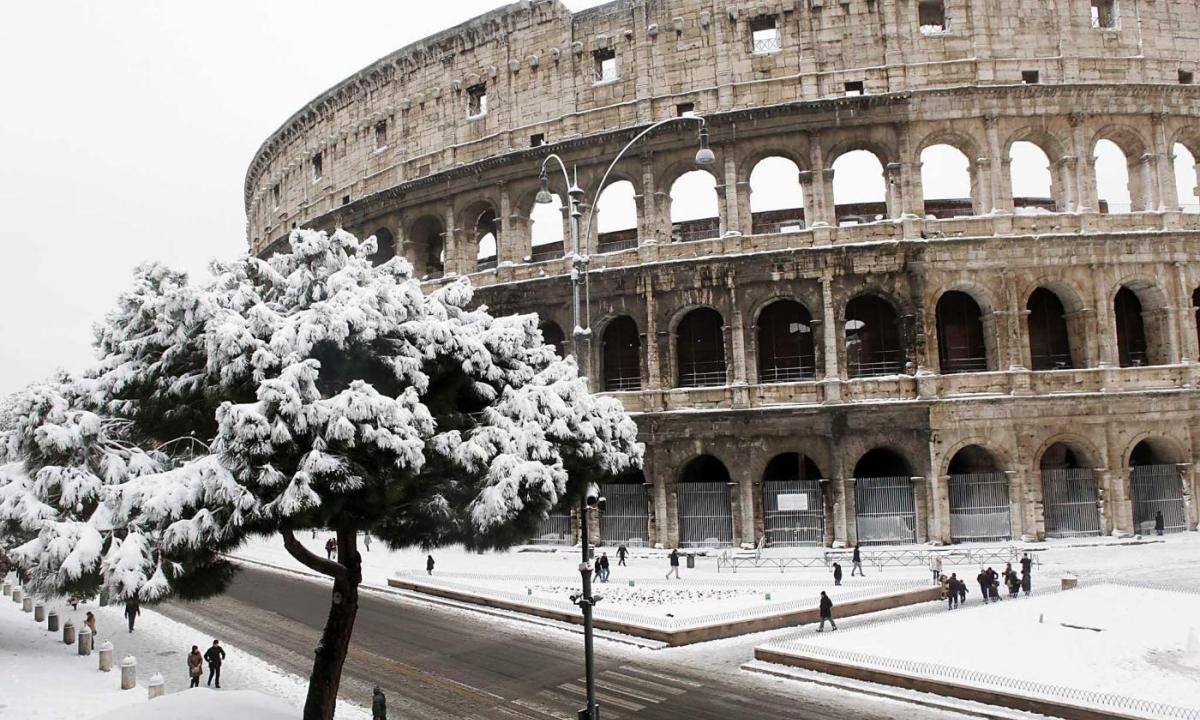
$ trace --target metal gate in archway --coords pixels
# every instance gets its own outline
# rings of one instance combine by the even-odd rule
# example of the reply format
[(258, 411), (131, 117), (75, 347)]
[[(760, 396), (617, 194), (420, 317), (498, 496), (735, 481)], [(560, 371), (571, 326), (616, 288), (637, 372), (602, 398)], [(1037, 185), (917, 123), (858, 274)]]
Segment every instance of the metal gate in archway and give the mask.
[(1186, 513), (1182, 490), (1182, 483), (1177, 465), (1172, 464), (1134, 466), (1130, 471), (1134, 526), (1135, 531), (1144, 534), (1152, 534), (1154, 530), (1155, 514), (1161, 512), (1164, 519), (1164, 531), (1169, 532), (1180, 532), (1186, 530)]
[(608, 545), (642, 546), (647, 544), (649, 519), (647, 507), (648, 489), (643, 483), (605, 483), (600, 486), (601, 494), (605, 499), (605, 508), (600, 517), (600, 528), (601, 544)]
[(951, 474), (948, 482), (950, 514), (951, 542), (1009, 540), (1012, 536), (1008, 476), (1002, 472)]
[(542, 519), (534, 536), (530, 542), (536, 544), (563, 544), (568, 545), (572, 544), (572, 537), (571, 518), (569, 512), (553, 510), (546, 518)]
[(719, 482), (682, 482), (677, 485), (679, 542), (683, 547), (729, 546), (733, 540), (733, 522), (729, 483)]
[(763, 505), (766, 542), (767, 546), (820, 546), (824, 544), (824, 511), (819, 480), (793, 480), (763, 481)]
[(855, 489), (857, 537), (860, 544), (916, 543), (916, 522), (912, 480), (906, 476), (857, 478)]
[(1046, 537), (1057, 538), (1099, 536), (1101, 532), (1097, 488), (1093, 470), (1089, 468), (1042, 469), (1043, 511)]

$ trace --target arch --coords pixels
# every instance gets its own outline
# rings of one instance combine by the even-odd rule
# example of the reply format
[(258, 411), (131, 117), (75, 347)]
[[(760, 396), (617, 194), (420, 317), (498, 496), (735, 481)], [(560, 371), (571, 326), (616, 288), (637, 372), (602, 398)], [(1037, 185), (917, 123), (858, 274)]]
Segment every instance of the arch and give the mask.
[(1094, 172), (1097, 194), (1101, 207), (1101, 211), (1111, 214), (1120, 214), (1142, 209), (1138, 204), (1134, 184), (1136, 174), (1132, 172), (1130, 157), (1140, 157), (1140, 155), (1129, 156), (1118, 143), (1103, 137), (1096, 141), (1093, 148)]
[(446, 255), (445, 250), (445, 230), (441, 220), (431, 215), (425, 215), (414, 221), (406, 235), (408, 242), (412, 247), (410, 258), (413, 262), (419, 277), (435, 278), (441, 277), (445, 270)]
[(756, 343), (758, 366), (758, 378), (760, 383), (772, 383), (815, 379), (815, 346), (812, 328), (812, 316), (802, 304), (793, 300), (776, 300), (767, 305), (759, 315), (756, 325)]
[(758, 160), (749, 174), (750, 204), (753, 234), (796, 231), (805, 228), (805, 199), (799, 179), (800, 168), (792, 159), (778, 155), (769, 155)]
[(1175, 142), (1172, 147), (1173, 164), (1176, 183), (1176, 198), (1180, 208), (1186, 213), (1200, 213), (1200, 199), (1197, 195), (1200, 190), (1200, 183), (1197, 172), (1197, 163), (1195, 155), (1183, 142)]
[(604, 389), (608, 391), (629, 391), (641, 389), (640, 335), (635, 321), (630, 316), (618, 316), (607, 324), (601, 336), (601, 352)]
[(815, 546), (824, 544), (824, 502), (820, 480), (821, 474), (815, 462), (810, 458), (795, 452), (787, 452), (775, 456), (767, 463), (762, 480), (764, 531), (768, 546)]
[(374, 265), (380, 265), (386, 262), (396, 255), (396, 248), (393, 233), (385, 227), (381, 227), (371, 234), (376, 238), (377, 247), (376, 252), (369, 257), (370, 262)]
[(1012, 141), (1008, 151), (1010, 184), (1015, 214), (1035, 214), (1060, 210), (1062, 206), (1052, 175), (1049, 157), (1042, 146), (1033, 141), (1024, 139)]
[(638, 236), (638, 209), (636, 199), (636, 188), (630, 180), (621, 179), (608, 183), (595, 202), (598, 246), (598, 252), (607, 252), (636, 247)]
[(1184, 457), (1172, 441), (1160, 437), (1148, 436), (1138, 442), (1129, 452), (1130, 492), (1133, 508), (1133, 519), (1135, 531), (1144, 534), (1154, 532), (1157, 526), (1157, 518), (1161, 516), (1162, 530), (1166, 532), (1181, 532), (1187, 529), (1186, 507), (1180, 470), (1178, 465)]
[(619, 545), (638, 547), (648, 545), (650, 536), (649, 523), (649, 512), (650, 492), (643, 472), (639, 470), (622, 474), (600, 485), (601, 496), (605, 499), (604, 507), (599, 516), (600, 544), (608, 546)]
[(833, 172), (832, 191), (838, 225), (851, 225), (888, 219), (887, 195), (887, 184), (880, 156), (871, 150), (853, 149), (836, 156), (831, 166)]
[(848, 376), (852, 378), (877, 376), (903, 373), (907, 362), (905, 350), (902, 344), (900, 322), (895, 309), (888, 301), (874, 294), (863, 294), (852, 299), (846, 306), (844, 327), (845, 335), (845, 350)]
[(948, 483), (951, 542), (1011, 540), (1011, 508), (1008, 477), (1000, 468), (992, 452), (978, 444), (969, 444), (958, 450), (948, 462)]
[(707, 454), (695, 457), (682, 468), (676, 489), (678, 504), (677, 508), (679, 544), (686, 547), (713, 546), (718, 547), (731, 545), (733, 541), (733, 521), (730, 489), (731, 479), (725, 464), (715, 457)]
[(1070, 369), (1076, 367), (1072, 356), (1071, 341), (1064, 305), (1056, 293), (1044, 287), (1038, 287), (1030, 295), (1026, 303), (1031, 369), (1037, 371)]
[(975, 214), (978, 210), (976, 186), (973, 177), (974, 165), (963, 151), (951, 144), (939, 143), (924, 147), (919, 154), (925, 216), (937, 218), (950, 218)]
[(1136, 293), (1126, 286), (1121, 286), (1114, 299), (1114, 320), (1116, 327), (1118, 358), (1120, 367), (1136, 367), (1150, 364), (1142, 304)]
[(560, 357), (565, 357), (565, 351), (566, 337), (560, 326), (555, 322), (551, 320), (547, 320), (539, 323), (539, 331), (541, 332), (544, 343), (553, 347), (556, 354)]
[(854, 470), (856, 531), (858, 544), (914, 543), (917, 539), (915, 505), (910, 466), (902, 456), (887, 448), (874, 448), (863, 455), (856, 464)]
[(970, 294), (960, 291), (949, 291), (942, 294), (936, 305), (936, 321), (940, 372), (947, 374), (987, 371), (989, 365), (987, 349), (984, 338), (982, 315), (979, 305)]
[(530, 212), (531, 238), (531, 260), (535, 262), (563, 256), (565, 252), (564, 235), (564, 224), (565, 214), (563, 198), (557, 193), (551, 193), (552, 202), (543, 204), (534, 203)]
[(717, 180), (713, 174), (705, 170), (696, 169), (684, 173), (675, 178), (670, 187), (670, 218), (672, 226), (672, 240), (676, 242), (686, 242), (717, 237), (720, 233), (720, 221), (719, 198), (716, 190)]
[(1082, 442), (1071, 438), (1060, 438), (1048, 445), (1041, 454), (1039, 462), (1041, 481), (1043, 518), (1046, 536), (1054, 538), (1097, 536), (1102, 532), (1099, 509), (1097, 482), (1088, 451)]
[(690, 311), (681, 318), (675, 330), (678, 387), (699, 387), (724, 385), (727, 381), (723, 321), (721, 314), (710, 307), (700, 307)]
[(495, 267), (497, 259), (499, 226), (496, 210), (488, 204), (475, 214), (471, 225), (473, 244), (476, 249), (476, 269)]

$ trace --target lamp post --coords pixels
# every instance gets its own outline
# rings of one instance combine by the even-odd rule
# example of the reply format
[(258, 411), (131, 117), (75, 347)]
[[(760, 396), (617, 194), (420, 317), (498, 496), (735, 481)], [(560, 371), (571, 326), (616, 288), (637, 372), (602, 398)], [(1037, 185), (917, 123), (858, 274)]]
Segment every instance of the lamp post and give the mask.
[[(588, 282), (589, 255), (580, 248), (581, 238), (579, 220), (582, 215), (579, 206), (584, 195), (575, 178), (571, 178), (561, 157), (551, 153), (541, 162), (540, 189), (534, 201), (539, 204), (552, 204), (547, 167), (553, 160), (561, 171), (568, 190), (572, 251), (571, 274), (574, 351), (580, 373), (590, 380), (590, 288)], [(594, 606), (601, 598), (592, 594), (588, 511), (602, 510), (604, 499), (590, 489), (581, 496), (580, 514), (582, 557), (580, 567), (583, 591), (570, 599), (582, 609), (584, 624), (586, 689), (586, 707), (578, 712), (578, 720), (599, 720), (599, 708), (595, 700), (592, 612)], [(697, 165), (706, 166), (715, 163), (715, 156), (708, 143), (709, 137), (704, 118), (696, 115), (669, 118), (652, 124), (633, 137), (617, 154), (608, 166), (595, 191), (595, 199), (599, 198), (612, 171), (631, 146), (659, 127), (676, 122), (699, 122), (698, 138), (699, 146), (694, 159)], [(596, 209), (595, 201), (588, 214), (582, 237), (589, 238)]]

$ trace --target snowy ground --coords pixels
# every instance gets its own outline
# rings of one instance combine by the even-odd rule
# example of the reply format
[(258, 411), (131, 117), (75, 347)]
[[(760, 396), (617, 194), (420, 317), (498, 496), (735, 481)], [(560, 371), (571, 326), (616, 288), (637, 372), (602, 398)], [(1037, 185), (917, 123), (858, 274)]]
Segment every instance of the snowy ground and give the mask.
[(1064, 592), (1052, 592), (986, 606), (972, 600), (963, 610), (927, 612), (898, 622), (865, 623), (860, 629), (847, 622), (843, 632), (820, 635), (811, 632), (769, 645), (774, 649), (883, 667), (902, 672), (1015, 691), (1019, 681), (1037, 683), (1019, 690), (1081, 704), (1094, 704), (1146, 714), (1144, 707), (1106, 703), (1101, 696), (1111, 692), (1130, 698), (1200, 710), (1200, 640), (1198, 636), (1200, 596), (1190, 593), (1100, 583)]
[[(188, 686), (186, 655), (193, 644), (205, 649), (213, 640), (144, 606), (133, 634), (128, 632), (120, 607), (81, 603), (76, 611), (60, 601), (46, 606), (60, 614), (60, 625), (70, 619), (79, 629), (89, 609), (97, 615), (97, 647), (106, 640), (114, 643), (114, 668), (110, 673), (98, 671), (98, 653), (81, 658), (75, 645), (63, 645), (61, 631), (51, 633), (10, 599), (0, 599), (0, 717), (24, 720), (81, 720), (118, 709), (146, 705), (144, 718), (186, 717), (171, 713), (163, 698), (148, 702), (146, 684), (153, 674), (162, 673), (167, 694), (184, 692)], [(305, 698), (307, 680), (283, 672), (241, 650), (235, 639), (221, 639), (227, 655), (222, 671), (222, 692), (252, 689), (271, 698), (254, 697), (252, 693), (239, 693), (226, 700), (212, 697), (205, 691), (189, 691), (189, 700), (176, 699), (198, 713), (210, 707), (221, 720), (272, 720), (290, 715), (269, 714), (271, 706), (289, 708), (291, 717), (297, 716)], [(138, 688), (120, 691), (120, 660), (130, 654), (138, 660)], [(355, 720), (369, 718), (369, 712), (360, 706), (339, 702), (338, 719)], [(206, 718), (205, 714), (193, 714), (186, 718)], [(239, 714), (235, 708), (254, 708)], [(143, 715), (120, 716), (133, 719)]]

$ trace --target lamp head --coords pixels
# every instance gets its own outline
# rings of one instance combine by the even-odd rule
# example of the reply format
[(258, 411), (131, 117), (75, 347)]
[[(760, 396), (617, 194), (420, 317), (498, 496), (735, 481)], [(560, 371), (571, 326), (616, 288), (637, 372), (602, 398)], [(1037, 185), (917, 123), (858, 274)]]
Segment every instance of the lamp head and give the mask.
[(540, 204), (553, 204), (553, 198), (548, 187), (548, 177), (543, 167), (540, 177), (540, 188), (535, 198), (535, 203)]
[(714, 164), (716, 159), (714, 153), (709, 147), (709, 135), (706, 127), (702, 127), (699, 132), (699, 148), (696, 153), (695, 158), (695, 164), (702, 166), (706, 166)]

